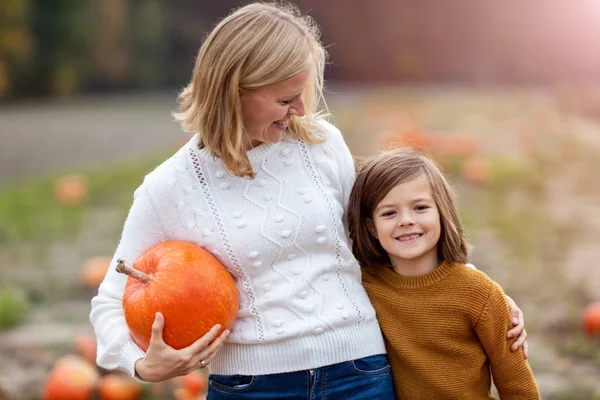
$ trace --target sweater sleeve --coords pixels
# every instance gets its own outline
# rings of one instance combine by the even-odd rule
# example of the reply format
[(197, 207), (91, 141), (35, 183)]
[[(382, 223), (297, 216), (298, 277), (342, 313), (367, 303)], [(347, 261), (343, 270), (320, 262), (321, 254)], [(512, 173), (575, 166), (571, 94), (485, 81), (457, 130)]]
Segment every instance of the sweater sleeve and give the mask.
[(109, 370), (120, 369), (125, 371), (134, 378), (139, 379), (135, 372), (135, 362), (146, 355), (135, 343), (131, 337), (125, 320), (122, 302), (127, 276), (117, 272), (115, 268), (117, 259), (122, 258), (131, 265), (143, 251), (164, 240), (164, 235), (147, 189), (143, 183), (134, 194), (134, 200), (125, 222), (120, 241), (109, 268), (96, 296), (92, 299), (90, 319), (96, 334), (97, 342), (97, 365)]
[(506, 338), (506, 333), (510, 327), (510, 311), (502, 288), (494, 282), (491, 282), (490, 294), (477, 323), (475, 329), (477, 335), (489, 359), (494, 383), (502, 400), (518, 399), (522, 400), (535, 399), (540, 399), (540, 395), (531, 369), (528, 363), (523, 357), (521, 351), (511, 352), (510, 347), (511, 343)]

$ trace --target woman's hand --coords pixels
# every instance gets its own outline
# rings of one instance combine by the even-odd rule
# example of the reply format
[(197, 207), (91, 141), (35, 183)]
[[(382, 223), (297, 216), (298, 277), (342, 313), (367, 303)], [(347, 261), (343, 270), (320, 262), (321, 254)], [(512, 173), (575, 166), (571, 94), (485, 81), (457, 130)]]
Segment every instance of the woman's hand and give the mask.
[(528, 359), (528, 353), (527, 334), (524, 327), (524, 317), (523, 313), (513, 300), (513, 299), (508, 296), (506, 296), (511, 313), (512, 317), (512, 322), (515, 327), (508, 331), (507, 338), (511, 338), (518, 337), (511, 346), (511, 351), (515, 351), (522, 347), (524, 359)]
[(228, 330), (223, 331), (219, 337), (215, 338), (220, 329), (220, 325), (216, 325), (201, 338), (189, 346), (183, 349), (176, 350), (165, 343), (162, 336), (164, 325), (164, 319), (161, 313), (156, 313), (155, 320), (152, 326), (152, 331), (149, 348), (147, 349), (146, 356), (135, 363), (135, 370), (141, 379), (148, 382), (160, 382), (177, 376), (186, 375), (199, 368), (202, 368), (208, 365), (229, 334)]

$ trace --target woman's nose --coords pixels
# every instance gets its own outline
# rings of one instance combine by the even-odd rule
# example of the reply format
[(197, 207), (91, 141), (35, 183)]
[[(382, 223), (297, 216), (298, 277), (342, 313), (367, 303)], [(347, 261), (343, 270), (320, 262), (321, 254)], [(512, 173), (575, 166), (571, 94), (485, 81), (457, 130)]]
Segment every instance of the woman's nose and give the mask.
[(305, 114), (304, 102), (300, 96), (292, 105), (291, 109), (290, 107), (290, 112), (291, 114), (299, 117), (303, 117)]

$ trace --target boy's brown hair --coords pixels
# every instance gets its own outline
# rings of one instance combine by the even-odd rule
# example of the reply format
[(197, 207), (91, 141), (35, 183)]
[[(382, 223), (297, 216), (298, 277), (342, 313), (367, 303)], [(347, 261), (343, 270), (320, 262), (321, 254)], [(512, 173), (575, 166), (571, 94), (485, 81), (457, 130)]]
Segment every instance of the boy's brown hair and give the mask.
[(440, 262), (444, 260), (453, 263), (464, 263), (468, 262), (470, 247), (464, 233), (459, 219), (453, 190), (444, 176), (433, 160), (408, 148), (399, 148), (382, 152), (368, 158), (360, 160), (357, 166), (357, 177), (351, 193), (347, 213), (352, 250), (360, 265), (365, 267), (390, 264), (389, 256), (369, 229), (373, 212), (382, 199), (396, 186), (422, 176), (429, 182), (434, 200), (440, 213), (441, 232), (438, 247), (438, 258)]

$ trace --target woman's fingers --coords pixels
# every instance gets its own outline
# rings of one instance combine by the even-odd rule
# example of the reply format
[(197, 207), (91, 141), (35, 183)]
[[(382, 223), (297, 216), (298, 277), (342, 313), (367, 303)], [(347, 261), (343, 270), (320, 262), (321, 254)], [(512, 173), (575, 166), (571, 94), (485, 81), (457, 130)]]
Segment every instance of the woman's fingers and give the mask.
[(522, 315), (522, 313), (520, 317), (512, 317), (512, 322), (515, 326), (507, 332), (507, 338), (511, 338), (520, 337), (523, 333), (525, 329)]
[(164, 319), (161, 313), (157, 313), (152, 328), (152, 334), (149, 348), (143, 361), (143, 369), (151, 368), (153, 375), (158, 376), (160, 380), (187, 374), (198, 368), (202, 368), (208, 365), (229, 334), (228, 330), (224, 331), (217, 337), (218, 333), (221, 328), (221, 325), (216, 325), (201, 338), (185, 349), (177, 350), (173, 349), (164, 342), (163, 337)]
[(160, 312), (155, 313), (155, 319), (152, 326), (152, 330), (151, 334), (150, 345), (164, 344), (163, 336), (164, 322), (164, 318)]
[(199, 352), (195, 354), (193, 360), (192, 365), (192, 369), (203, 368), (207, 366), (212, 360), (217, 352), (223, 344), (231, 331), (225, 330), (215, 339), (207, 346), (201, 348)]
[(520, 336), (515, 340), (511, 346), (511, 350), (514, 351), (523, 346), (527, 339), (527, 334), (525, 330), (524, 329)]
[(216, 337), (218, 333), (221, 328), (221, 325), (217, 324), (210, 329), (204, 336), (197, 340), (188, 347), (189, 351), (192, 356), (198, 354), (204, 350)]
[(524, 329), (524, 315), (520, 308), (516, 304), (509, 296), (506, 296), (510, 310), (511, 314), (511, 321), (515, 326), (507, 332), (507, 338), (511, 338), (516, 337), (521, 335)]
[(516, 338), (516, 340), (512, 343), (511, 347), (511, 351), (515, 351), (520, 348), (522, 348), (522, 352), (525, 359), (528, 359), (528, 354), (527, 333), (525, 329), (524, 315), (520, 308), (516, 304), (510, 296), (506, 296), (508, 304), (510, 309), (511, 315), (511, 321), (514, 327), (507, 332), (507, 338)]

